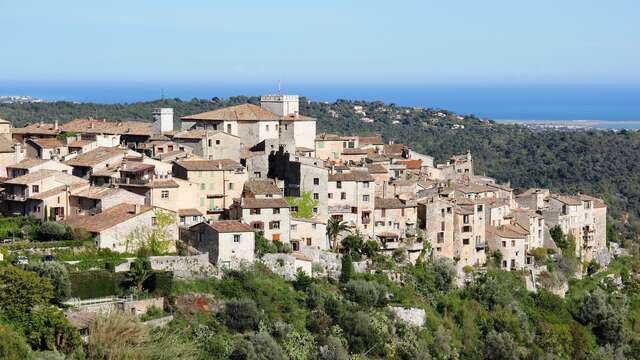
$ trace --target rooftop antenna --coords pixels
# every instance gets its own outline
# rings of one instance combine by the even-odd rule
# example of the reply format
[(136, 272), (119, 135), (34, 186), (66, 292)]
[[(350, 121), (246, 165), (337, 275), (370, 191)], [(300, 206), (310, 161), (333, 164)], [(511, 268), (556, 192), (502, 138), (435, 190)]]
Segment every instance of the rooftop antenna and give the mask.
[(281, 86), (282, 88), (281, 80), (278, 80), (278, 86), (277, 91), (278, 95), (282, 95)]
[(165, 89), (161, 88), (161, 99), (163, 102), (164, 98), (164, 90)]

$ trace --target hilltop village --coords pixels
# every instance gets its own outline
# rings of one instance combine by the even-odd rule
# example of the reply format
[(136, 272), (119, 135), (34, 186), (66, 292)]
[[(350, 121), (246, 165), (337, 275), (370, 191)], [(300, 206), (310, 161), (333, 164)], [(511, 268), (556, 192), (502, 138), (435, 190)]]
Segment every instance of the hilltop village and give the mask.
[(596, 261), (605, 265), (609, 258), (605, 240), (607, 207), (602, 200), (583, 194), (556, 194), (544, 189), (531, 189), (519, 194), (491, 178), (475, 174), (472, 153), (454, 155), (445, 164), (436, 164), (430, 155), (417, 153), (402, 143), (385, 142), (380, 136), (340, 135), (316, 132), (316, 119), (299, 114), (298, 95), (269, 95), (261, 97), (261, 105), (244, 104), (174, 119), (172, 108), (155, 109), (152, 122), (109, 122), (97, 119), (79, 119), (66, 123), (35, 123), (15, 129), (6, 120), (0, 122), (0, 175), (2, 179), (1, 212), (6, 216), (27, 216), (64, 223), (92, 234), (96, 247), (119, 252), (136, 252), (136, 244), (131, 241), (131, 233), (142, 227), (154, 228), (159, 213), (172, 215), (167, 237), (175, 251), (177, 241), (187, 246), (191, 253), (207, 254), (212, 265), (232, 268), (256, 261), (256, 234), (290, 251), (301, 269), (309, 269), (326, 253), (340, 251), (342, 238), (355, 233), (365, 240), (375, 241), (384, 254), (403, 252), (413, 262), (423, 255), (453, 259), (461, 281), (470, 273), (482, 269), (491, 254), (500, 253), (499, 265), (505, 270), (535, 270), (534, 254), (538, 249), (559, 250), (549, 231), (556, 226), (575, 239), (575, 255), (584, 262)]

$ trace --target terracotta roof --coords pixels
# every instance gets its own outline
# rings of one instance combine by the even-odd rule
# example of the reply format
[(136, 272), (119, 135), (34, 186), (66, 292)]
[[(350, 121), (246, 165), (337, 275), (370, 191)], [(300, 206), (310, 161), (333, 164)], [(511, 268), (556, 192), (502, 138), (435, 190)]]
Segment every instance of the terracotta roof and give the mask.
[(359, 136), (358, 139), (360, 145), (383, 145), (384, 143), (381, 136), (380, 135), (377, 135), (373, 136)]
[(361, 182), (374, 181), (374, 178), (366, 171), (361, 171), (351, 170), (353, 171), (343, 173), (339, 173), (329, 174), (328, 181), (356, 181)]
[(0, 124), (9, 124), (10, 122), (4, 119), (0, 118)]
[(230, 159), (212, 160), (198, 160), (182, 159), (174, 162), (176, 164), (182, 167), (188, 171), (207, 171), (224, 170), (229, 171), (239, 169), (243, 169), (243, 166), (239, 163), (235, 161)]
[(422, 167), (422, 161), (421, 159), (418, 159), (414, 160), (399, 160), (395, 163), (405, 164), (407, 169), (411, 169), (420, 170)]
[(455, 206), (454, 210), (457, 214), (466, 215), (473, 215), (474, 213), (473, 205), (469, 206), (468, 204), (459, 204)]
[(73, 195), (73, 196), (99, 200), (115, 195), (121, 192), (124, 192), (128, 194), (132, 193), (121, 188), (117, 188), (109, 187), (111, 188), (103, 187), (98, 187), (92, 186), (87, 189), (83, 191)]
[(352, 141), (356, 139), (358, 137), (354, 136), (344, 136), (333, 134), (325, 133), (321, 133), (316, 136), (315, 140), (318, 141)]
[(373, 152), (373, 149), (352, 148), (345, 148), (342, 150), (342, 154), (347, 155), (366, 155)]
[(0, 153), (11, 153), (15, 151), (13, 141), (10, 135), (11, 134), (0, 134)]
[(50, 149), (60, 147), (64, 147), (68, 145), (64, 142), (55, 138), (36, 138), (27, 140), (37, 145), (41, 148), (46, 149)]
[(403, 153), (405, 146), (404, 144), (385, 144), (383, 147), (383, 152), (386, 154), (395, 154), (399, 155)]
[(71, 142), (68, 145), (68, 147), (72, 148), (79, 147), (83, 147), (87, 145), (95, 142), (95, 140), (79, 140)]
[(367, 155), (366, 160), (368, 160), (370, 162), (387, 162), (391, 159), (389, 157), (383, 154), (371, 153)]
[(175, 180), (171, 179), (152, 179), (147, 185), (148, 187), (153, 188), (177, 188), (180, 186), (179, 185)]
[(155, 169), (155, 167), (153, 164), (149, 164), (135, 161), (130, 161), (126, 162), (123, 162), (121, 167), (120, 167), (119, 171), (122, 172), (128, 173), (135, 172), (147, 171)]
[(213, 222), (208, 225), (215, 230), (220, 233), (239, 232), (252, 232), (253, 230), (249, 224), (242, 223), (236, 220), (224, 220), (220, 221)]
[(311, 148), (305, 147), (296, 147), (296, 152), (300, 152), (305, 153), (314, 152), (315, 150)]
[(383, 198), (375, 197), (375, 209), (390, 209), (407, 208), (414, 207), (417, 205), (412, 205), (408, 204), (397, 198)]
[(33, 182), (40, 181), (50, 177), (54, 177), (56, 181), (66, 185), (79, 184), (85, 184), (89, 182), (84, 179), (60, 172), (55, 170), (42, 169), (37, 171), (8, 180), (4, 183), (9, 184), (13, 184), (24, 185), (29, 184)]
[(389, 172), (388, 171), (383, 165), (379, 164), (372, 164), (367, 166), (368, 170), (370, 174), (386, 174)]
[(7, 168), (18, 169), (29, 169), (47, 162), (50, 160), (36, 159), (25, 159), (20, 162), (19, 163), (7, 166)]
[(281, 198), (242, 198), (241, 208), (246, 208), (253, 209), (258, 208), (289, 208), (289, 203), (285, 199)]
[(239, 105), (223, 108), (207, 112), (182, 117), (183, 120), (201, 120), (224, 121), (255, 121), (268, 120), (277, 121), (282, 118), (278, 115), (252, 104), (242, 104)]
[(582, 205), (582, 204), (581, 200), (577, 198), (572, 196), (564, 195), (553, 194), (551, 197), (567, 205), (574, 206)]
[(30, 199), (34, 199), (43, 200), (53, 196), (59, 195), (60, 193), (65, 192), (66, 186), (59, 186), (43, 192), (36, 193), (29, 196)]
[(87, 152), (86, 152), (75, 157), (69, 160), (65, 161), (65, 164), (72, 166), (87, 167), (92, 167), (97, 164), (110, 159), (118, 157), (124, 158), (124, 150), (117, 147), (99, 147), (95, 149)]
[(152, 135), (153, 131), (153, 125), (151, 122), (129, 121), (119, 121), (117, 122), (91, 119), (77, 119), (60, 126), (63, 131), (97, 134), (133, 135), (146, 136)]
[(55, 124), (51, 123), (36, 123), (32, 124), (22, 127), (18, 128), (14, 128), (10, 131), (15, 134), (19, 134), (23, 135), (27, 134), (50, 135), (55, 135), (61, 131), (55, 128)]
[(173, 139), (202, 139), (208, 136), (221, 135), (229, 136), (238, 138), (238, 136), (221, 131), (209, 130), (195, 129), (197, 130), (192, 130), (179, 132), (173, 135)]
[(181, 216), (203, 216), (202, 212), (201, 212), (197, 209), (193, 208), (190, 208), (186, 209), (179, 209), (178, 211), (178, 215)]
[(85, 215), (73, 216), (65, 220), (65, 223), (74, 228), (81, 228), (94, 233), (98, 233), (111, 228), (126, 221), (136, 217), (153, 209), (151, 206), (137, 205), (138, 211), (136, 214), (136, 205), (127, 203), (122, 203), (95, 215)]
[(281, 195), (282, 193), (281, 191), (272, 180), (250, 180), (244, 183), (244, 190), (255, 195)]
[(489, 231), (502, 238), (519, 239), (525, 238), (529, 233), (527, 230), (518, 225), (506, 224), (496, 227), (489, 227)]

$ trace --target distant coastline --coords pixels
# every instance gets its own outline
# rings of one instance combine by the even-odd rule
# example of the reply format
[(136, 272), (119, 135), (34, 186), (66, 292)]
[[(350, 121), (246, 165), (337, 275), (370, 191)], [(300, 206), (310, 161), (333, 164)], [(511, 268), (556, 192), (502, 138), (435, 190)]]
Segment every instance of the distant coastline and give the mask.
[(586, 130), (590, 129), (607, 130), (640, 130), (640, 120), (536, 120), (495, 119), (496, 122), (504, 124), (514, 124), (523, 125), (531, 128), (543, 130)]

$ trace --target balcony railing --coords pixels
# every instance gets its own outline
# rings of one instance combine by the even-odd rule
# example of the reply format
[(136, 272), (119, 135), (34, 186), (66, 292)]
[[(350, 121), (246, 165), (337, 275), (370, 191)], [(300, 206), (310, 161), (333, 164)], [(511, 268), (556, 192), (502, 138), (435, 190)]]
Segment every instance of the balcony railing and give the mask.
[(20, 201), (24, 201), (28, 198), (29, 194), (28, 193), (22, 194), (8, 193), (4, 193), (3, 198), (5, 200)]
[(475, 246), (476, 250), (481, 250), (486, 248), (486, 242), (482, 241), (476, 241)]
[(216, 207), (217, 208), (210, 208), (206, 210), (207, 214), (214, 214), (224, 212), (224, 210), (225, 209)]

